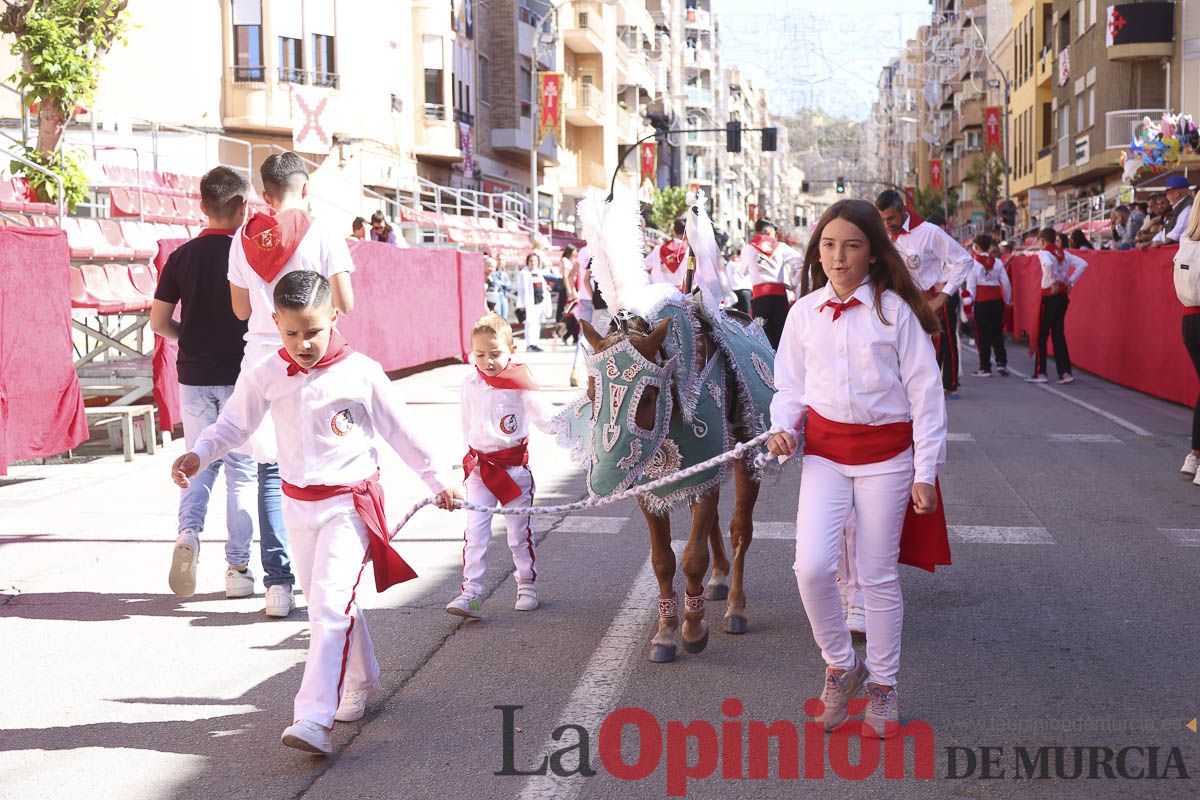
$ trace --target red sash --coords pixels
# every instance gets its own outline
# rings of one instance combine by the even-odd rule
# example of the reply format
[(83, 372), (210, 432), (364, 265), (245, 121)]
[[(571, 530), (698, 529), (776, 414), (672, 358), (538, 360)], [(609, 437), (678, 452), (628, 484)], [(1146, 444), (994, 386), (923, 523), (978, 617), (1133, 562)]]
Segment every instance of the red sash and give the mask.
[(986, 285), (977, 285), (975, 296), (975, 303), (1000, 300), (1003, 301), (1003, 292), (1002, 287)]
[(381, 592), (394, 585), (417, 577), (416, 572), (390, 545), (390, 534), (385, 518), (383, 489), (379, 482), (379, 472), (370, 478), (351, 485), (334, 486), (316, 485), (298, 487), (286, 482), (282, 482), (282, 492), (290, 499), (305, 501), (318, 501), (351, 493), (355, 509), (368, 529), (368, 552), (372, 561), (377, 591)]
[(1193, 307), (1184, 307), (1183, 315), (1188, 316), (1200, 314), (1200, 306)]
[(307, 213), (298, 209), (289, 209), (277, 214), (260, 212), (254, 213), (242, 228), (241, 245), (251, 268), (266, 282), (272, 282), (295, 252), (311, 225), (311, 219)]
[(787, 296), (787, 286), (782, 283), (762, 283), (756, 284), (752, 287), (752, 298), (758, 298), (768, 296)]
[(480, 470), (483, 483), (502, 504), (507, 504), (521, 495), (521, 489), (508, 473), (506, 468), (524, 466), (528, 463), (528, 440), (522, 440), (518, 445), (502, 450), (485, 453), (470, 448), (463, 460), (464, 477), (469, 477), (477, 466)]
[[(832, 421), (808, 408), (805, 427), (804, 454), (819, 456), (843, 465), (860, 465), (889, 460), (913, 446), (912, 422), (904, 422), (873, 426)], [(940, 489), (940, 481), (936, 481), (937, 509), (933, 514), (918, 515), (910, 498), (901, 533), (898, 562), (934, 572), (936, 565), (951, 565), (948, 532)]]

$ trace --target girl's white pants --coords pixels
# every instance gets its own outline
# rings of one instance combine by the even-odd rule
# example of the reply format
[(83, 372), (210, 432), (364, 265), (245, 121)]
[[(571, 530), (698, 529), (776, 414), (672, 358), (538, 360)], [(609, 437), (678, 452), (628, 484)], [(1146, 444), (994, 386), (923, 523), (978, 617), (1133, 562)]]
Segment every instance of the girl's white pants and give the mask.
[(903, 607), (898, 570), (900, 532), (910, 498), (913, 476), (911, 458), (898, 460), (905, 470), (854, 477), (845, 474), (846, 468), (819, 457), (805, 455), (799, 495), (795, 571), (802, 600), (817, 644), (828, 666), (851, 669), (855, 658), (839, 595), (837, 575), (848, 513), (853, 509), (856, 519), (854, 560), (863, 592), (867, 632), (866, 664), (871, 682), (888, 686), (895, 686), (900, 660)]
[[(483, 580), (486, 569), (487, 547), (491, 537), (493, 512), (467, 511), (467, 524), (464, 535), (462, 592), (478, 596), (483, 593)], [(533, 583), (536, 579), (536, 558), (529, 515), (506, 515), (507, 539), (519, 583)], [(529, 467), (508, 467), (507, 472), (522, 491), (521, 495), (508, 503), (504, 508), (520, 508), (532, 505), (535, 486)], [(465, 486), (467, 500), (474, 504), (491, 507), (499, 505), (498, 500), (481, 480), (480, 471), (476, 470), (466, 479)]]
[(291, 546), (293, 563), (307, 602), (310, 631), (309, 649), (300, 688), (294, 702), (294, 719), (311, 721), (331, 728), (343, 692), (365, 688), (379, 681), (379, 669), (364, 616), (356, 601), (356, 592), (365, 573), (371, 579), (367, 559), (368, 532), (354, 507), (350, 494), (319, 501), (304, 501), (283, 497), (283, 510)]

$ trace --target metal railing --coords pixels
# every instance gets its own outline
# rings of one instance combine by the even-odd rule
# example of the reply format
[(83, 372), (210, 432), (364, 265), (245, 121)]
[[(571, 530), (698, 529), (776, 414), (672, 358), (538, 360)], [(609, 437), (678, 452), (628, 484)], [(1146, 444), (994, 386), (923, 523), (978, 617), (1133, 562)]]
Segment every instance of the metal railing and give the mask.
[(1130, 109), (1105, 112), (1106, 149), (1126, 149), (1134, 137), (1140, 138), (1144, 128), (1144, 118), (1149, 117), (1151, 121), (1157, 123), (1166, 111), (1162, 109)]
[(234, 84), (251, 83), (264, 83), (267, 74), (265, 65), (235, 65), (229, 68)]
[(447, 116), (447, 110), (445, 104), (431, 103), (425, 103), (423, 107), (423, 115), (426, 120), (446, 120)]
[(581, 83), (577, 88), (577, 107), (594, 111), (599, 114), (603, 114), (605, 109), (604, 96), (600, 89), (593, 84)]

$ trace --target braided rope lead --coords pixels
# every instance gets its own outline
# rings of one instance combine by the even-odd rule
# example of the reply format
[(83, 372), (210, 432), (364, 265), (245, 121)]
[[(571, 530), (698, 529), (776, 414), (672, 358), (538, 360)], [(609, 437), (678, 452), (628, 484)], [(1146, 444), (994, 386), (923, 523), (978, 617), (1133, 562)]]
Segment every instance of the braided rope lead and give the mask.
[[(455, 507), (470, 511), (487, 512), (503, 515), (538, 516), (557, 515), (580, 510), (601, 507), (651, 492), (666, 485), (688, 478), (731, 460), (743, 458), (747, 451), (766, 442), (774, 432), (768, 431), (746, 442), (739, 443), (731, 449), (705, 461), (642, 485), (629, 488), (620, 492), (602, 497), (592, 497), (566, 504), (510, 508), (482, 506), (459, 499), (455, 499)], [(412, 506), (392, 531), (391, 538), (395, 537), (419, 510), (436, 502), (436, 496), (429, 496)], [(760, 453), (754, 465), (759, 469), (771, 457)]]

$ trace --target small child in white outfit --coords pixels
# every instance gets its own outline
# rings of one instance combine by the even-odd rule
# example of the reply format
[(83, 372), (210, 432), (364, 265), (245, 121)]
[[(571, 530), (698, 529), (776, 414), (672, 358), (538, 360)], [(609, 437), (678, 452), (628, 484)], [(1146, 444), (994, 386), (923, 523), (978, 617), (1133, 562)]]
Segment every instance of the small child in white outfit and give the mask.
[[(535, 485), (528, 463), (528, 433), (530, 424), (549, 434), (551, 411), (534, 393), (537, 388), (526, 366), (510, 361), (516, 349), (510, 324), (495, 313), (483, 316), (473, 327), (471, 360), (476, 369), (463, 381), (461, 401), (463, 432), (468, 451), (464, 459), (466, 500), (480, 506), (527, 507), (533, 504)], [(463, 579), (460, 595), (445, 607), (449, 613), (475, 620), (481, 616), (481, 599), (493, 513), (470, 511), (464, 536)], [(533, 611), (539, 606), (535, 583), (538, 572), (529, 515), (507, 515), (505, 521), (517, 579), (516, 610)]]

